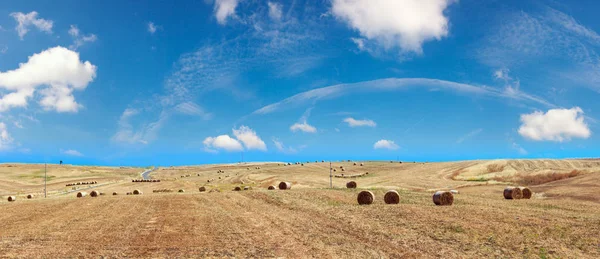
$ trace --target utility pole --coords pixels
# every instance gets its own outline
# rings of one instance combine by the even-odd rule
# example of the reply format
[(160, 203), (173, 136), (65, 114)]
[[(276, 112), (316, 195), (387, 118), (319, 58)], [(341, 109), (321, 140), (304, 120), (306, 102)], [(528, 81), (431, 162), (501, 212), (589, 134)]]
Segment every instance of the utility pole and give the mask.
[(333, 178), (332, 173), (332, 166), (330, 161), (330, 188), (334, 188), (332, 186), (332, 176)]
[(44, 197), (47, 198), (47, 165), (45, 162), (45, 176), (44, 180), (45, 178), (44, 189)]

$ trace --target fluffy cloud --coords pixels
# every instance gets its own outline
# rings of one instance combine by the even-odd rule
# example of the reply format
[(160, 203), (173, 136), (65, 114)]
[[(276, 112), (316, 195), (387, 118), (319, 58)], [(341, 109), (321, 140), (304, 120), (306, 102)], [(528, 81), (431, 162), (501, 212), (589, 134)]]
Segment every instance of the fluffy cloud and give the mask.
[(359, 31), (362, 36), (369, 40), (373, 40), (386, 49), (398, 47), (403, 51), (421, 53), (423, 42), (435, 39), (439, 40), (448, 35), (448, 18), (443, 14), (448, 5), (454, 2), (453, 0), (405, 0), (401, 1), (397, 0), (333, 0), (331, 11), (335, 17), (345, 22), (351, 27)]
[(233, 129), (233, 133), (236, 138), (243, 143), (245, 147), (249, 150), (254, 149), (266, 151), (267, 149), (264, 141), (258, 136), (257, 135), (255, 131), (246, 126), (240, 126), (239, 129)]
[(572, 138), (588, 138), (592, 133), (585, 122), (582, 109), (578, 107), (575, 107), (570, 109), (552, 109), (545, 112), (537, 111), (530, 114), (525, 114), (521, 115), (521, 120), (522, 124), (518, 131), (520, 135), (528, 139), (539, 141), (558, 141), (556, 142), (568, 141)]
[(77, 112), (80, 105), (76, 102), (72, 92), (75, 90), (84, 90), (87, 86), (96, 77), (96, 67), (88, 61), (82, 62), (79, 57), (78, 53), (62, 47), (55, 47), (30, 56), (28, 62), (20, 64), (17, 69), (0, 73), (0, 89), (4, 89), (10, 92), (0, 98), (0, 112), (5, 111), (13, 107), (26, 107), (29, 98), (31, 98), (37, 88), (45, 87), (40, 92), (42, 96), (40, 104), (45, 110), (54, 110), (58, 112)]
[(344, 119), (344, 123), (345, 122), (351, 127), (358, 127), (365, 126), (372, 127), (376, 127), (376, 123), (374, 121), (365, 119), (363, 120), (357, 120), (351, 117), (347, 117), (349, 118)]
[(13, 140), (7, 130), (5, 123), (1, 122), (0, 123), (0, 151), (9, 149), (11, 144), (12, 144)]
[(48, 33), (52, 33), (53, 21), (40, 18), (37, 19), (38, 13), (34, 11), (27, 14), (20, 12), (15, 12), (10, 14), (15, 20), (18, 23), (15, 29), (18, 33), (18, 34), (22, 41), (24, 36), (28, 33), (29, 27), (34, 26), (39, 30)]
[(265, 151), (267, 150), (266, 145), (262, 139), (251, 128), (242, 125), (237, 129), (232, 129), (233, 134), (236, 138), (233, 138), (228, 135), (222, 135), (215, 137), (207, 137), (203, 142), (206, 151), (211, 152), (217, 152), (217, 149), (222, 149), (230, 152), (237, 151), (243, 151), (244, 149), (251, 150), (253, 149)]
[(79, 156), (77, 157), (85, 156), (83, 154), (76, 150), (70, 149), (66, 150), (62, 150), (61, 148), (60, 152), (63, 154), (71, 156)]
[(213, 137), (207, 137), (203, 142), (204, 146), (207, 151), (217, 151), (213, 149), (222, 149), (230, 152), (237, 151), (242, 151), (243, 149), (242, 144), (237, 140), (227, 135), (219, 135), (221, 136)]
[(238, 0), (217, 0), (215, 1), (214, 12), (218, 23), (222, 25), (226, 24), (228, 17), (231, 16), (235, 15), (235, 10), (239, 2)]
[(81, 34), (80, 36), (80, 31), (78, 27), (75, 25), (71, 25), (71, 26), (68, 32), (72, 36), (73, 40), (73, 44), (69, 46), (69, 48), (75, 50), (83, 45), (87, 42), (94, 42), (97, 40), (97, 36), (94, 34), (83, 35)]
[(308, 133), (314, 133), (316, 132), (316, 128), (315, 127), (310, 125), (305, 121), (301, 123), (296, 123), (289, 127), (292, 132), (300, 131)]
[(374, 149), (382, 149), (395, 150), (399, 149), (399, 146), (392, 141), (383, 139), (381, 139), (374, 144)]
[(269, 17), (273, 20), (277, 21), (281, 20), (282, 16), (282, 5), (277, 3), (269, 2), (268, 1), (269, 13)]

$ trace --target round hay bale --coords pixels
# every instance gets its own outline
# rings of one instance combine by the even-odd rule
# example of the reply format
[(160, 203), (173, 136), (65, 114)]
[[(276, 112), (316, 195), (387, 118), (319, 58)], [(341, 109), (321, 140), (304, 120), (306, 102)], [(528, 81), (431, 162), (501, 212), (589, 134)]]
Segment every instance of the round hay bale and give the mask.
[(451, 190), (449, 191), (453, 194), (459, 194), (459, 191), (457, 190)]
[(522, 199), (529, 199), (531, 198), (533, 193), (532, 193), (531, 189), (530, 189), (527, 187), (519, 187), (520, 191), (521, 189), (522, 195)]
[(133, 191), (133, 195), (141, 195), (142, 193), (142, 191), (136, 189), (136, 190)]
[(80, 198), (87, 196), (87, 192), (84, 192), (82, 191), (77, 193), (77, 197)]
[(205, 192), (206, 190), (207, 189), (203, 186), (201, 187), (199, 187), (199, 191), (201, 192)]
[(16, 196), (8, 196), (8, 199), (6, 199), (10, 202), (16, 201)]
[(250, 190), (250, 187), (249, 186), (245, 186), (244, 189), (245, 190)]
[(453, 204), (453, 199), (454, 201), (453, 195), (451, 192), (445, 191), (437, 191), (433, 196), (433, 201), (436, 205), (441, 206), (448, 206)]
[(113, 195), (114, 196), (119, 194), (117, 192), (113, 192), (112, 196)]
[(236, 186), (234, 189), (234, 191), (240, 191), (243, 189), (239, 186)]
[(101, 194), (97, 191), (95, 190), (91, 192), (90, 193), (91, 198), (92, 197), (96, 197), (100, 195)]
[(394, 190), (388, 190), (384, 196), (384, 200), (386, 204), (398, 204), (400, 201), (400, 197), (398, 192)]
[(280, 190), (284, 190), (291, 189), (291, 183), (287, 182), (280, 182), (278, 187), (279, 187)]
[(523, 196), (521, 189), (520, 189), (516, 187), (506, 187), (504, 190), (503, 194), (505, 199), (521, 199)]
[(369, 191), (362, 191), (358, 194), (357, 198), (358, 204), (361, 205), (367, 205), (372, 204), (375, 198), (373, 193)]
[(183, 189), (179, 189), (178, 191), (179, 193), (183, 193), (186, 191)]
[(351, 181), (347, 183), (346, 186), (348, 188), (353, 188), (351, 189), (357, 188), (357, 183), (355, 181)]
[(33, 197), (33, 195), (32, 194), (28, 194), (27, 197), (27, 199), (32, 199)]
[(276, 189), (275, 186), (272, 185), (268, 187), (268, 190), (275, 190)]
[(355, 166), (358, 164), (355, 162), (352, 164)]

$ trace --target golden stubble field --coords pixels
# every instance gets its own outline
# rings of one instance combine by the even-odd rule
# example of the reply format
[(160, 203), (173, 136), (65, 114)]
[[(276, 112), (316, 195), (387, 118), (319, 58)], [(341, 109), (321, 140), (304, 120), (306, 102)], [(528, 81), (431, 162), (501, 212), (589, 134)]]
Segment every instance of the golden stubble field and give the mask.
[[(43, 198), (43, 165), (19, 164), (0, 164), (0, 257), (275, 257), (362, 258), (377, 257), (392, 258), (455, 257), (596, 258), (600, 257), (600, 200), (596, 196), (600, 189), (600, 160), (494, 160), (432, 163), (363, 162), (364, 166), (350, 162), (332, 162), (337, 175), (367, 174), (356, 179), (333, 178), (334, 189), (329, 189), (329, 163), (308, 163), (286, 166), (281, 163), (256, 163), (240, 165), (214, 165), (159, 168), (149, 175), (154, 179), (162, 179), (160, 183), (133, 183), (131, 179), (139, 179), (144, 168), (95, 167), (56, 165), (48, 166), (48, 198)], [(505, 186), (531, 181), (531, 177), (553, 180), (529, 186), (535, 193), (531, 200), (504, 200), (501, 193)], [(434, 190), (458, 189), (453, 206), (435, 206), (431, 200)], [(363, 188), (373, 191), (376, 199), (373, 205), (357, 206), (356, 195)], [(402, 199), (398, 205), (384, 205), (383, 196), (388, 189), (398, 190)], [(265, 190), (268, 185), (276, 185), (281, 181), (292, 182), (292, 190)], [(105, 196), (76, 198), (77, 190), (105, 192)], [(67, 183), (92, 181), (98, 184), (66, 187)], [(345, 183), (351, 180), (358, 182), (358, 189), (345, 189)], [(250, 186), (252, 190), (232, 192), (234, 186)], [(144, 195), (124, 195), (134, 189), (142, 190)], [(152, 193), (157, 189), (172, 189), (173, 193)], [(10, 195), (17, 195), (17, 201), (9, 202), (5, 199)], [(198, 192), (199, 186), (206, 186), (207, 192)], [(30, 201), (24, 197), (31, 193), (35, 196)]]

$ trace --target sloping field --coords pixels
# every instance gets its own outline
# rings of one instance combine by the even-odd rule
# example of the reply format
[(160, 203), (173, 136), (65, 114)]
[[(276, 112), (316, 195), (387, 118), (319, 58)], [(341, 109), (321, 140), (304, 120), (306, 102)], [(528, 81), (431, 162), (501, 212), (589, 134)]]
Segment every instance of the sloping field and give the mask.
[[(17, 202), (0, 201), (0, 255), (7, 257), (207, 257), (341, 257), (350, 258), (446, 257), (524, 257), (599, 258), (600, 251), (600, 200), (592, 194), (600, 192), (599, 175), (592, 161), (584, 160), (578, 165), (568, 160), (562, 167), (543, 168), (553, 163), (539, 163), (534, 167), (524, 167), (514, 172), (521, 174), (576, 170), (587, 170), (585, 174), (530, 187), (536, 192), (532, 200), (503, 200), (501, 191), (508, 183), (493, 180), (473, 181), (467, 178), (487, 175), (487, 164), (513, 162), (499, 160), (438, 163), (410, 163), (364, 162), (364, 166), (346, 162), (332, 164), (337, 168), (335, 174), (370, 174), (352, 179), (333, 178), (334, 189), (329, 189), (329, 163), (284, 166), (280, 164), (240, 165), (215, 165), (159, 169), (150, 175), (155, 179), (161, 179), (160, 183), (132, 183), (143, 169), (108, 168), (96, 177), (114, 179), (110, 184), (85, 186), (108, 194), (97, 198), (88, 197), (77, 199), (74, 193), (66, 193), (60, 183), (77, 179), (69, 169), (64, 180), (59, 170), (54, 172), (52, 195), (48, 199), (37, 198), (28, 201), (19, 195)], [(433, 189), (459, 189), (454, 205), (447, 207), (435, 206), (431, 200)], [(363, 187), (372, 190), (376, 195), (375, 205), (357, 206), (356, 195)], [(383, 204), (383, 195), (387, 189), (399, 189), (402, 201), (397, 205)], [(283, 180), (293, 182), (293, 189), (268, 191), (265, 187)], [(0, 176), (5, 181), (18, 183), (24, 186), (40, 184), (17, 179), (17, 172)], [(350, 180), (355, 180), (360, 188), (353, 190), (341, 188)], [(235, 186), (252, 186), (254, 190), (237, 192), (230, 190)], [(140, 188), (145, 194), (134, 196), (123, 193)], [(11, 190), (28, 188), (0, 187), (1, 193), (8, 195)], [(152, 189), (173, 189), (175, 193), (152, 193)], [(198, 192), (199, 186), (207, 186), (208, 192)], [(185, 189), (185, 193), (177, 193), (177, 189)], [(120, 192), (116, 197), (111, 195), (113, 191)], [(10, 167), (18, 170), (20, 165)]]

